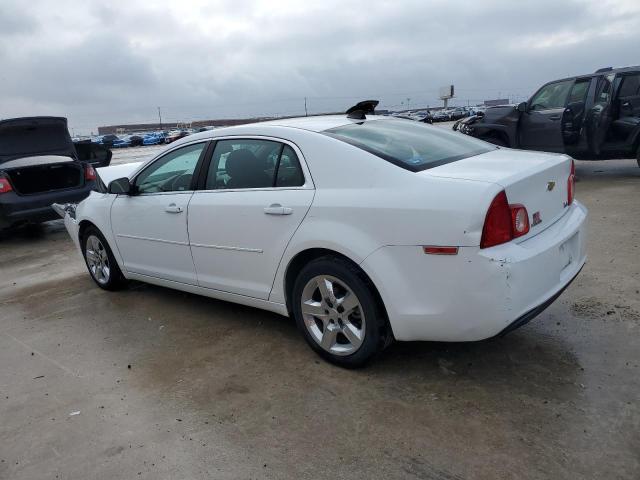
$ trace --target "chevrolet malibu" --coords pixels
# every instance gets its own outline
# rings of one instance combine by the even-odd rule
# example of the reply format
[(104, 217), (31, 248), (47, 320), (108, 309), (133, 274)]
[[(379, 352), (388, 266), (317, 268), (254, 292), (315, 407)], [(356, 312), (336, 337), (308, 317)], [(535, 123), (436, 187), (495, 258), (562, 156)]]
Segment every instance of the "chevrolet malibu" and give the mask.
[(324, 358), (345, 367), (362, 366), (393, 340), (476, 341), (509, 332), (535, 317), (561, 294), (585, 264), (586, 210), (574, 197), (574, 164), (567, 155), (519, 151), (493, 145), (480, 140), (413, 121), (373, 115), (371, 105), (360, 104), (343, 115), (286, 119), (207, 131), (181, 139), (148, 162), (98, 169), (104, 186), (79, 204), (56, 205), (97, 286), (113, 291), (132, 279), (260, 308), (293, 317), (309, 346)]

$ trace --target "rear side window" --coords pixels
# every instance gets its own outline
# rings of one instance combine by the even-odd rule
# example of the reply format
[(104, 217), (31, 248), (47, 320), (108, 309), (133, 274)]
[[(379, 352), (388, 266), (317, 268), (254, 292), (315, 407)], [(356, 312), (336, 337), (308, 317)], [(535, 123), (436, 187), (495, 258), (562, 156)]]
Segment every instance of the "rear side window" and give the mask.
[(420, 171), (490, 151), (496, 148), (484, 142), (471, 137), (409, 120), (371, 120), (347, 125), (327, 130), (323, 133), (353, 145), (410, 171)]
[(206, 190), (221, 189), (235, 189), (285, 187), (300, 186), (304, 184), (304, 177), (297, 156), (291, 147), (276, 141), (253, 139), (233, 139), (218, 141), (214, 150), (205, 185)]
[(640, 94), (640, 75), (636, 74), (637, 75), (629, 75), (623, 77), (622, 84), (619, 95), (621, 97), (628, 97), (638, 95)]
[(282, 151), (277, 168), (276, 181), (275, 187), (291, 187), (302, 186), (305, 182), (301, 167), (297, 156), (294, 151), (289, 145), (285, 145)]

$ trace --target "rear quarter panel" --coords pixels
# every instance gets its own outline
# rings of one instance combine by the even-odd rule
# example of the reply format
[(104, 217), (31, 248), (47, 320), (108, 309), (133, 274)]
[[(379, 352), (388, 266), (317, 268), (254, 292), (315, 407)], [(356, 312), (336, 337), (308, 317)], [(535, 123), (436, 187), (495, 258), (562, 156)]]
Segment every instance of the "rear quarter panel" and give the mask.
[(325, 248), (339, 252), (359, 264), (380, 247), (392, 245), (434, 245), (475, 246), (479, 245), (485, 213), (492, 199), (501, 188), (495, 184), (479, 181), (428, 177), (399, 167), (350, 145), (326, 136), (315, 134), (318, 138), (300, 139), (299, 146), (304, 154), (316, 187), (316, 194), (311, 208), (286, 249), (276, 276), (270, 301), (285, 302), (284, 281), (287, 266), (298, 253), (311, 248)]

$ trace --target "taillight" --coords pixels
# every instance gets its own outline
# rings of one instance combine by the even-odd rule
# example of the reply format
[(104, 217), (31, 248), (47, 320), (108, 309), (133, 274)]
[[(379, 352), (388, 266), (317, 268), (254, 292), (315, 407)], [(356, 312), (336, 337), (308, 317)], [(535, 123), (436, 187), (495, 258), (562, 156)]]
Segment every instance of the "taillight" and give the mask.
[(480, 247), (485, 248), (504, 243), (509, 241), (513, 238), (511, 213), (509, 207), (505, 191), (500, 191), (495, 197), (491, 203), (486, 216), (481, 241)]
[(508, 242), (515, 238), (525, 235), (529, 232), (529, 221), (527, 209), (523, 205), (517, 204), (509, 205), (505, 191), (501, 191), (495, 197), (490, 205), (486, 216), (481, 239), (480, 248), (487, 248)]
[(91, 165), (87, 164), (85, 164), (85, 180), (92, 181), (96, 180), (97, 176), (95, 169)]
[(571, 205), (574, 199), (575, 185), (575, 164), (573, 160), (571, 160), (570, 174), (567, 181), (567, 205)]
[(519, 204), (509, 205), (512, 219), (513, 237), (516, 238), (525, 235), (529, 232), (529, 221), (527, 209), (522, 205)]
[(0, 176), (0, 194), (5, 193), (11, 192), (13, 189), (7, 178), (3, 177)]

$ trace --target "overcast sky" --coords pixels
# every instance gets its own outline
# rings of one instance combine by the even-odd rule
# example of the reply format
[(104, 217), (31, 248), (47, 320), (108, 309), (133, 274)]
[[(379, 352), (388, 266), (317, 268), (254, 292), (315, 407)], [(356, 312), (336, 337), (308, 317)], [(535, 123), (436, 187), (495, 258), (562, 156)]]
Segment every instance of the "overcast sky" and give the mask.
[(76, 133), (87, 133), (104, 124), (156, 121), (158, 105), (166, 122), (265, 115), (304, 114), (304, 97), (308, 97), (309, 113), (344, 109), (359, 99), (378, 98), (382, 107), (409, 107), (436, 105), (439, 86), (455, 83), (457, 104), (476, 103), (488, 98), (509, 97), (513, 100), (525, 100), (540, 83), (565, 76), (590, 72), (601, 67), (640, 64), (640, 0), (547, 0), (525, 1), (377, 0), (268, 1), (220, 0), (124, 1), (84, 0), (0, 0), (0, 118), (37, 115), (65, 115)]

